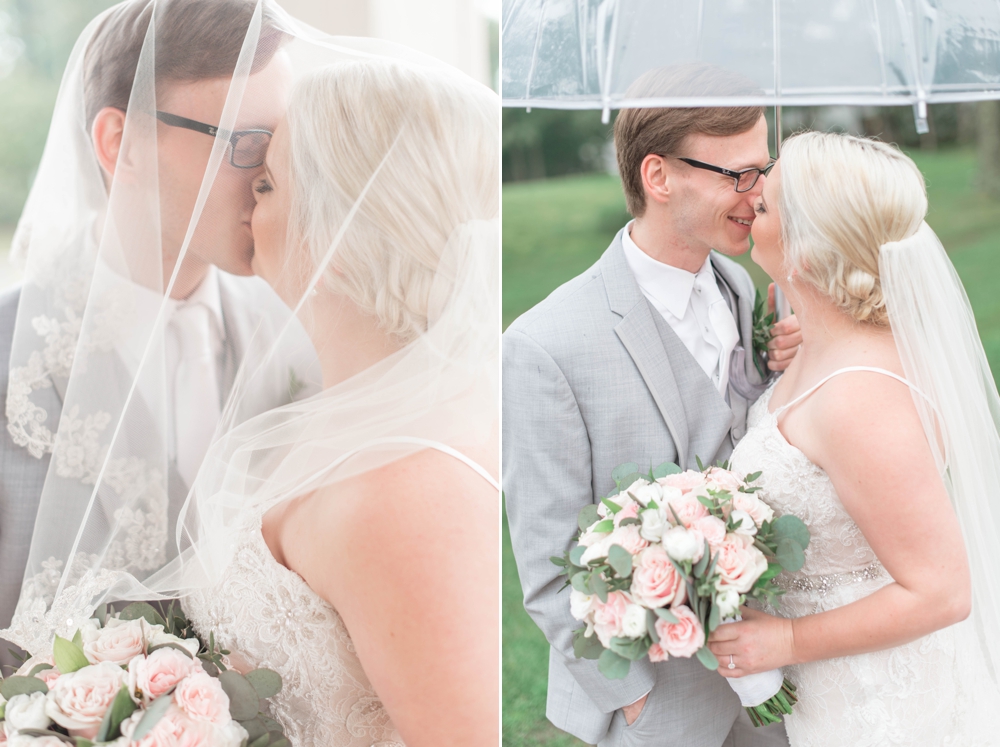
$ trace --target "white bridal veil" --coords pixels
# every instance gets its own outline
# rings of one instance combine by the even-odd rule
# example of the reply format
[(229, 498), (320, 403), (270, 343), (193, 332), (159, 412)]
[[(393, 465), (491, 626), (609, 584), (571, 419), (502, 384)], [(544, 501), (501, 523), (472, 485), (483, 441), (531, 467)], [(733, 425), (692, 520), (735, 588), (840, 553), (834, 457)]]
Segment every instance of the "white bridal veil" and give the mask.
[[(482, 450), (496, 439), (499, 414), (499, 103), (495, 93), (452, 69), (401, 47), (369, 39), (330, 37), (296, 21), (270, 0), (128, 0), (97, 17), (81, 34), (66, 68), (42, 161), (14, 240), (26, 268), (12, 351), (7, 416), (14, 441), (48, 464), (23, 587), (13, 622), (0, 636), (36, 653), (49, 651), (53, 633), (68, 635), (104, 601), (175, 598), (219, 580), (247, 513), (322, 488), (390, 463), (436, 442), (463, 454)], [(181, 302), (172, 298), (195, 267), (217, 264), (226, 341), (237, 340), (221, 352), (220, 417), (211, 448), (190, 486), (178, 473), (170, 377), (165, 372), (173, 351), (169, 325)], [(265, 257), (253, 247), (250, 222), (265, 149), (281, 137), (287, 175), (283, 255)], [(113, 175), (97, 156), (95, 114), (110, 106), (124, 112)], [(361, 365), (344, 326), (357, 323), (386, 338), (385, 355)], [(197, 121), (180, 110), (214, 94), (220, 105), (215, 117)], [(247, 275), (267, 259), (270, 288)]]

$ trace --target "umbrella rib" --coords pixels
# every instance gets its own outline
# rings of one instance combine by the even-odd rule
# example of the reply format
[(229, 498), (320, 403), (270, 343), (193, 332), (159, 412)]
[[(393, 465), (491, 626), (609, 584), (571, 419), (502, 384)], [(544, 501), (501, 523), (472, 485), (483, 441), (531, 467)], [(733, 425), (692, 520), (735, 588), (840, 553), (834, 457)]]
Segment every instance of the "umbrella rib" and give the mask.
[(878, 0), (872, 0), (872, 9), (874, 18), (876, 37), (878, 56), (879, 54), (880, 72), (883, 91), (887, 93), (887, 85), (885, 55), (880, 20), (878, 9)]
[(539, 8), (539, 16), (535, 36), (530, 67), (525, 90), (525, 97), (531, 99), (531, 87), (533, 80), (533, 76), (537, 59), (539, 45), (542, 25), (543, 25), (545, 8), (545, 0), (541, 0)]
[(618, 26), (620, 4), (619, 0), (613, 0), (612, 18), (606, 69), (605, 74), (605, 84), (602, 88), (602, 124), (608, 124), (610, 117), (610, 89), (612, 78), (613, 67), (615, 59), (616, 41)]

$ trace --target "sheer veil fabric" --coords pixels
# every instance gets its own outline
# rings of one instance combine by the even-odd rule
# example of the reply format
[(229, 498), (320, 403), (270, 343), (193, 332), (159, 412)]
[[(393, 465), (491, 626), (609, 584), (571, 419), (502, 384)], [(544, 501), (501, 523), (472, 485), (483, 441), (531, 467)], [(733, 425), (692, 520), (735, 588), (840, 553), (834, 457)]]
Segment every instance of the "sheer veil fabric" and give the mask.
[(966, 674), (972, 700), (967, 712), (983, 719), (984, 734), (995, 731), (990, 720), (1000, 699), (997, 677), (1000, 670), (1000, 589), (996, 571), (1000, 558), (1000, 436), (1000, 398), (979, 336), (973, 312), (958, 275), (934, 231), (924, 222), (913, 236), (883, 245), (879, 255), (880, 278), (891, 327), (907, 380), (927, 397), (915, 394), (913, 398), (963, 532), (971, 571), (973, 600), (971, 618), (959, 624), (966, 632), (959, 637), (958, 670)]
[[(64, 75), (43, 159), (14, 241), (26, 269), (13, 346), (7, 411), (12, 437), (38, 458), (51, 454), (21, 595), (12, 624), (0, 636), (34, 653), (50, 652), (53, 634), (67, 636), (104, 601), (173, 599), (211, 586), (222, 576), (248, 514), (319, 489), (335, 501), (337, 483), (411, 455), (431, 441), (465, 453), (493, 442), (499, 421), (499, 101), (492, 91), (449, 67), (399, 46), (371, 39), (330, 37), (295, 20), (270, 0), (129, 0), (100, 15), (81, 33)], [(221, 410), (221, 422), (193, 485), (177, 488), (170, 434), (167, 322), (190, 267), (211, 262), (230, 274), (248, 275), (259, 266), (250, 232), (256, 180), (265, 172), (257, 158), (284, 130), (291, 195), (283, 257), (271, 257), (267, 278), (275, 290), (261, 286), (257, 321)], [(136, 64), (123, 101), (123, 129), (113, 175), (102, 169), (95, 152), (95, 108), (110, 74), (99, 57), (123, 53), (134, 38)], [(303, 382), (288, 360), (351, 359), (338, 318), (329, 311), (337, 303), (362, 311), (355, 317), (387, 340), (386, 356), (322, 385), (318, 364)], [(196, 51), (205, 46), (198, 6), (230, 7), (232, 59)], [(217, 118), (194, 123), (180, 111), (203, 90), (184, 86), (207, 79), (221, 96)], [(177, 163), (167, 154), (178, 141), (186, 179), (195, 171), (198, 187), (187, 201), (176, 196)], [(50, 387), (63, 402), (59, 420), (39, 402)], [(276, 390), (285, 392), (284, 405), (266, 409)]]

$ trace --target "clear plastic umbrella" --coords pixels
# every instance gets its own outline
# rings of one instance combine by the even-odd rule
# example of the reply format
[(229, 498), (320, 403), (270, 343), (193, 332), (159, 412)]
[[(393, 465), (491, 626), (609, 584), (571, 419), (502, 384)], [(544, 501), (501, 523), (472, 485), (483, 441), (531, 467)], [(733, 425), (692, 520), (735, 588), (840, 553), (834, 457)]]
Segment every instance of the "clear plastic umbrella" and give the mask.
[[(1000, 1), (989, 0), (504, 0), (502, 23), (502, 94), (504, 106), (603, 110), (606, 122), (611, 109), (640, 106), (815, 105), (913, 105), (919, 132), (927, 132), (926, 104), (1000, 99)], [(703, 93), (665, 98), (638, 98), (626, 93), (633, 82), (648, 70), (689, 62), (704, 62), (741, 73), (757, 85), (759, 92), (737, 97)]]

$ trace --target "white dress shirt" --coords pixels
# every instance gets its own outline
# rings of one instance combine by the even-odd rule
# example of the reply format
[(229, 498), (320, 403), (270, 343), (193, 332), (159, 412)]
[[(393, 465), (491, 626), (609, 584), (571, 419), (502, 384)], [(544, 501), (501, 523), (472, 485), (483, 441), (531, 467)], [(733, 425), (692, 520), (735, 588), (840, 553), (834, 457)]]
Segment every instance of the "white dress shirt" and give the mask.
[(709, 256), (696, 274), (655, 260), (634, 243), (630, 235), (633, 221), (628, 223), (623, 233), (622, 240), (626, 261), (643, 294), (669, 325), (722, 395), (726, 397), (728, 385), (730, 356), (739, 340), (739, 332), (735, 319), (719, 288)]
[[(221, 372), (219, 364), (225, 338), (225, 330), (217, 269), (211, 265), (208, 274), (195, 291), (185, 300), (167, 299), (163, 357), (166, 375), (162, 380), (145, 366), (137, 387), (138, 393), (152, 406), (166, 396), (166, 443), (169, 461), (178, 460), (178, 468), (189, 487), (200, 462), (193, 454), (204, 455), (219, 420), (221, 409)], [(95, 282), (100, 282), (103, 291), (109, 291), (127, 299), (128, 306), (134, 310), (133, 318), (143, 322), (117, 338), (115, 349), (132, 378), (136, 375), (148, 342), (152, 324), (163, 298), (161, 294), (124, 277), (99, 259), (95, 272)], [(203, 352), (197, 376), (197, 389), (178, 379), (178, 374), (185, 376), (181, 364), (199, 350)], [(178, 310), (196, 306), (204, 310), (199, 321), (178, 318)], [(191, 454), (178, 454), (180, 441)], [(160, 380), (165, 384), (165, 392), (160, 390)], [(202, 323), (207, 329), (196, 329)]]

